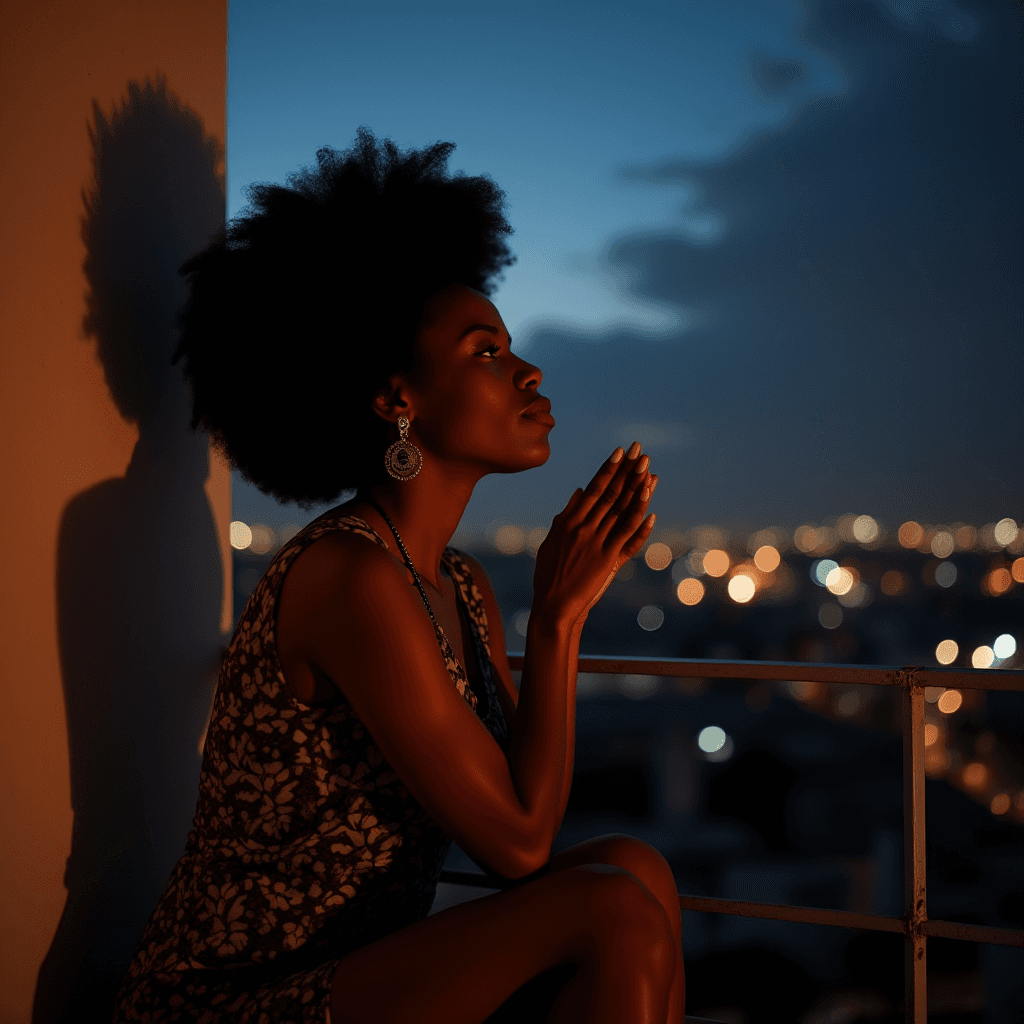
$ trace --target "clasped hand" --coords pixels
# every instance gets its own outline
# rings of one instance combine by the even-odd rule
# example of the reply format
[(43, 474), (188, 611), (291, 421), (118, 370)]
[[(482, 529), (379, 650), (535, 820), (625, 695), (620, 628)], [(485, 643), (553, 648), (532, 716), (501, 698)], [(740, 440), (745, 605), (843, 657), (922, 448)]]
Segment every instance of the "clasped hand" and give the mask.
[(601, 467), (587, 486), (575, 490), (563, 511), (554, 517), (551, 528), (538, 549), (534, 577), (534, 613), (540, 613), (556, 623), (579, 626), (610, 584), (620, 567), (640, 550), (653, 529), (655, 514), (644, 517), (658, 478), (650, 473), (649, 457), (641, 454), (641, 446), (635, 441), (627, 454), (619, 447)]

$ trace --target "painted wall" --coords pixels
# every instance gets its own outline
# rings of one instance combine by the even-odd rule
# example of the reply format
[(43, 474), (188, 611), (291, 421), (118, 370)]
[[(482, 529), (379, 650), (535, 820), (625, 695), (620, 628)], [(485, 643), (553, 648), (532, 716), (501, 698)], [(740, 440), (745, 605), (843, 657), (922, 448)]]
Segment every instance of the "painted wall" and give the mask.
[(0, 96), (2, 224), (0, 255), (0, 538), (3, 544), (0, 689), (0, 1022), (57, 1021), (73, 1006), (76, 1020), (110, 1019), (111, 998), (141, 930), (185, 842), (194, 807), (201, 737), (226, 631), (230, 630), (230, 477), (201, 434), (188, 430), (189, 401), (180, 366), (172, 367), (174, 314), (185, 293), (175, 269), (224, 223), (227, 0), (180, 0), (172, 8), (127, 0), (35, 1), (0, 6)]

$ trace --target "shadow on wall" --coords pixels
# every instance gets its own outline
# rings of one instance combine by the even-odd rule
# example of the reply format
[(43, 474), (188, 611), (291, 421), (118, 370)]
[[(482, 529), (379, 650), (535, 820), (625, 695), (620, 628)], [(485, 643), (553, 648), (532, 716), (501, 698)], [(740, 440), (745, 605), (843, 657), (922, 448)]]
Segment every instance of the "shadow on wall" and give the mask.
[(200, 764), (198, 747), (219, 665), (223, 573), (215, 522), (203, 485), (210, 471), (207, 437), (188, 428), (190, 405), (186, 382), (170, 362), (176, 343), (175, 317), (186, 291), (177, 267), (206, 244), (224, 224), (225, 199), (220, 142), (205, 135), (203, 123), (158, 81), (157, 86), (129, 84), (129, 100), (107, 120), (94, 102), (95, 126), (90, 125), (96, 178), (84, 201), (85, 274), (89, 285), (84, 331), (93, 340), (114, 402), (125, 421), (138, 425), (139, 437), (124, 477), (103, 481), (69, 501), (59, 531), (56, 581), (59, 648), (66, 709), (74, 828), (65, 881), (69, 893), (62, 918), (37, 980), (33, 1022), (111, 1020), (115, 994), (139, 937), (185, 844), (194, 811)]

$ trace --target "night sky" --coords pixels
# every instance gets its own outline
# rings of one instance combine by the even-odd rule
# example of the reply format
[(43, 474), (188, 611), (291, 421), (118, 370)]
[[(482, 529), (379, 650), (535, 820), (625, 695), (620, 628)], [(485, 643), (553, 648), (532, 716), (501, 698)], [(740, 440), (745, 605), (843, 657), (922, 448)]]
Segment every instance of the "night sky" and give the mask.
[[(242, 210), (247, 183), (282, 180), (325, 144), (347, 149), (361, 123), (405, 147), (454, 140), (450, 169), (491, 174), (507, 194), (517, 262), (494, 297), (519, 352), (541, 366), (556, 421), (549, 464), (530, 473), (482, 480), (462, 522), (471, 531), (499, 521), (545, 526), (616, 444), (642, 440), (662, 480), (652, 506), (663, 526), (716, 522), (744, 528), (826, 521), (847, 512), (872, 514), (892, 529), (906, 518), (945, 523), (1024, 519), (1022, 208), (1021, 5), (1003, 1), (826, 0), (624, 5), (297, 2), (272, 4), (235, 0), (229, 9), (229, 216)], [(303, 524), (317, 514), (277, 504), (234, 476), (234, 517), (250, 522)]]

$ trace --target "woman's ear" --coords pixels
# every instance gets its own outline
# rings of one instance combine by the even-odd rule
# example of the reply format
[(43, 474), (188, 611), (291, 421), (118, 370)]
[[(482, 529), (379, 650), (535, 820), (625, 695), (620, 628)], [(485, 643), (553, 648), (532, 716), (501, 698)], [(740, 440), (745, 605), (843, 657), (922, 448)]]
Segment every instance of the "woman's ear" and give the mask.
[(404, 384), (396, 374), (389, 379), (388, 383), (379, 389), (372, 402), (373, 411), (379, 416), (390, 423), (395, 424), (400, 415), (409, 416), (410, 406), (404, 395)]

